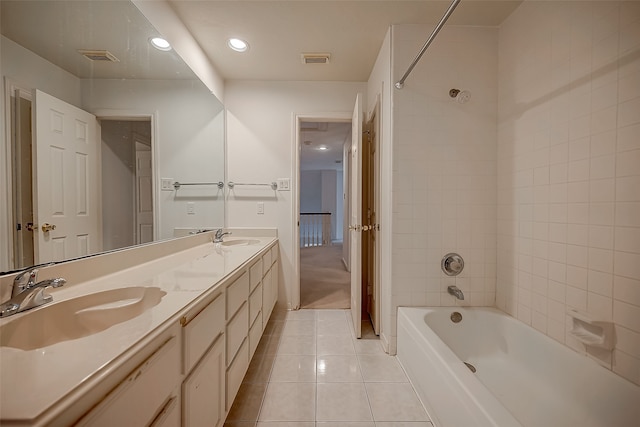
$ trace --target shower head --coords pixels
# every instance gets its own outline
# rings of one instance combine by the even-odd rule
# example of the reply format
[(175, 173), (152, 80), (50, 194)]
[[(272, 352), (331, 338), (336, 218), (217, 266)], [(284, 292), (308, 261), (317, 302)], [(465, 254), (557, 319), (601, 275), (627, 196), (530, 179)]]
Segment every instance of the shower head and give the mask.
[(463, 104), (469, 101), (471, 97), (471, 93), (467, 90), (451, 89), (449, 92), (450, 97), (453, 98), (459, 103)]

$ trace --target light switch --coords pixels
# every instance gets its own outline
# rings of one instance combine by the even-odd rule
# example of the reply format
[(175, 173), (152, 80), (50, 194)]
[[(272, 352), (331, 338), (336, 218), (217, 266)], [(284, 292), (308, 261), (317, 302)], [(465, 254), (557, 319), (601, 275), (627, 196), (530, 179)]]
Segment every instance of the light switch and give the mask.
[(264, 214), (264, 202), (258, 202), (257, 205), (257, 214)]
[(278, 179), (277, 180), (277, 190), (280, 191), (290, 191), (290, 179), (288, 178), (280, 178)]
[(172, 178), (161, 178), (161, 190), (164, 191), (174, 191), (173, 180)]
[(187, 205), (187, 214), (191, 215), (195, 215), (195, 203), (193, 202), (188, 202)]

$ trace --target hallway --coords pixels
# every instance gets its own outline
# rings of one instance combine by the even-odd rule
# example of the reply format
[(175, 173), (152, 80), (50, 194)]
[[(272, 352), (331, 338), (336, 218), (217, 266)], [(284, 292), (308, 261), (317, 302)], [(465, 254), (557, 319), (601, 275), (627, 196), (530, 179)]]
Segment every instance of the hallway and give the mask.
[(325, 246), (307, 247), (300, 249), (300, 307), (306, 309), (345, 309), (350, 308), (350, 274), (346, 269), (342, 259), (343, 244)]
[(363, 327), (363, 339), (354, 339), (348, 310), (310, 310), (288, 311), (276, 308), (270, 320), (225, 423), (226, 427), (433, 427), (397, 359), (385, 353), (370, 326)]

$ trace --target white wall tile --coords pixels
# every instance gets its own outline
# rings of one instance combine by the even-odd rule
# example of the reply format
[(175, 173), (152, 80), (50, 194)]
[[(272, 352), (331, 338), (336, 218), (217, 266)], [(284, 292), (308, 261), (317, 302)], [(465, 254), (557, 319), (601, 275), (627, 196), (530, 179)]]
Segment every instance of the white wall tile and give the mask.
[[(640, 45), (640, 5), (636, 2), (527, 2), (500, 27), (498, 131), (498, 180), (500, 211), (509, 212), (504, 222), (498, 222), (498, 255), (500, 262), (516, 259), (509, 268), (498, 268), (496, 301), (510, 313), (577, 351), (585, 352), (584, 346), (567, 335), (567, 306), (585, 310), (600, 318), (612, 318), (623, 337), (612, 355), (588, 350), (589, 357), (640, 385), (640, 227), (640, 59), (628, 54)], [(535, 51), (529, 47), (533, 40), (546, 40), (536, 44), (535, 55), (549, 59), (549, 74), (532, 75), (530, 64)], [(547, 120), (535, 120), (542, 107), (530, 101), (544, 98)], [(516, 117), (512, 109), (522, 106)], [(537, 141), (537, 134), (548, 136)], [(517, 295), (517, 308), (512, 304)], [(520, 209), (527, 202), (527, 211)], [(543, 160), (548, 153), (548, 164)]]

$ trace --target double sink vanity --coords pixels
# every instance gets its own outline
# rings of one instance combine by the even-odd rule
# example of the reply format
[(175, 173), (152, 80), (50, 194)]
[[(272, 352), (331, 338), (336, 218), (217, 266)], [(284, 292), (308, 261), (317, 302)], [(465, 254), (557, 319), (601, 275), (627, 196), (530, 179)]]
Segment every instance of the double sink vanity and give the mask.
[[(40, 425), (45, 426), (112, 426), (116, 425), (191, 426), (222, 426), (262, 335), (277, 300), (279, 278), (277, 237), (274, 229), (235, 230), (221, 242), (213, 243), (213, 231), (169, 241), (151, 244), (40, 268), (38, 280), (64, 277), (65, 285), (47, 290), (53, 297), (53, 302), (0, 319), (0, 424), (4, 426)], [(14, 275), (0, 277), (0, 295), (3, 302), (10, 298)]]

